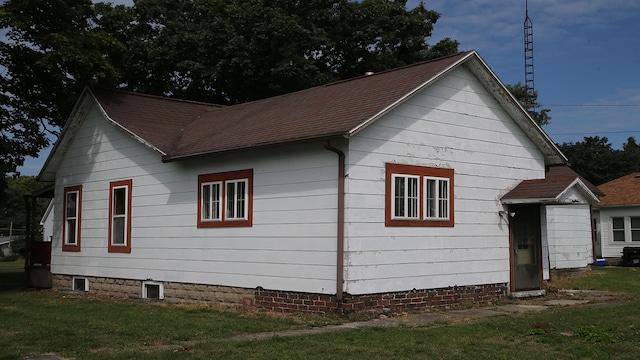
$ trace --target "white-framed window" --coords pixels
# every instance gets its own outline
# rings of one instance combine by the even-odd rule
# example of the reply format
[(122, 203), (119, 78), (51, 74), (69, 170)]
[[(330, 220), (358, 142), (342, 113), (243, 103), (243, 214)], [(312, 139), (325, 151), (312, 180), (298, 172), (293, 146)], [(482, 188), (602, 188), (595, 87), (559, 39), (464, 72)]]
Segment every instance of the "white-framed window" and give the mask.
[(385, 214), (385, 225), (390, 226), (423, 226), (454, 227), (453, 186), (454, 169), (387, 163), (386, 167)]
[(450, 201), (449, 194), (449, 178), (429, 177), (424, 177), (425, 201), (425, 212), (424, 219), (441, 220), (448, 220), (450, 215), (449, 206)]
[(62, 251), (80, 251), (81, 225), (82, 190), (82, 185), (78, 186), (66, 187), (64, 188), (63, 225), (63, 238)]
[(631, 237), (631, 241), (640, 241), (640, 217), (630, 217), (630, 225)]
[(73, 277), (72, 281), (73, 291), (79, 291), (88, 292), (89, 290), (89, 282), (87, 278), (85, 277)]
[(198, 176), (198, 219), (197, 223), (198, 227), (247, 226), (252, 226), (252, 205), (253, 169), (200, 175)]
[(164, 290), (163, 283), (159, 282), (151, 281), (142, 281), (142, 298), (147, 299), (156, 299), (160, 300), (164, 299)]
[(613, 239), (614, 242), (624, 242), (626, 241), (625, 232), (625, 221), (624, 217), (612, 217), (611, 219), (612, 223), (612, 227)]
[(419, 206), (420, 202), (419, 197), (419, 176), (409, 175), (392, 174), (392, 190), (393, 198), (392, 219), (419, 219), (420, 215)]
[(216, 182), (201, 183), (202, 199), (201, 197), (202, 204), (202, 210), (201, 221), (219, 221), (222, 219), (221, 210), (221, 200), (222, 196), (221, 191), (222, 182)]
[(115, 181), (110, 183), (109, 226), (109, 237), (108, 252), (118, 252), (131, 253), (131, 204), (132, 196), (131, 192), (132, 186), (132, 180)]

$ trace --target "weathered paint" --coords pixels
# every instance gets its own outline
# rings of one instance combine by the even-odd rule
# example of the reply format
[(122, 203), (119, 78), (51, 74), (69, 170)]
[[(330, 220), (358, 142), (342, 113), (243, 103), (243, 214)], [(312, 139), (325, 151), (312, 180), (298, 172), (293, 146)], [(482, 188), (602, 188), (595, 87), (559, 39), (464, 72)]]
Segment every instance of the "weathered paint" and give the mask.
[[(108, 122), (97, 108), (93, 107), (73, 138), (56, 174), (56, 197), (52, 273), (59, 274), (139, 279), (234, 286), (252, 288), (259, 287), (320, 293), (335, 293), (335, 239), (337, 168), (334, 154), (327, 151), (322, 143), (317, 143), (226, 155), (220, 155), (179, 162), (162, 163), (159, 155)], [(196, 228), (197, 212), (197, 175), (249, 168), (254, 170), (254, 210), (252, 227), (203, 229)], [(132, 249), (130, 254), (107, 253), (109, 181), (132, 178)], [(63, 252), (61, 248), (62, 188), (77, 184), (83, 184), (82, 229), (82, 251), (78, 253)]]
[[(509, 248), (508, 225), (500, 219), (499, 212), (504, 209), (498, 200), (504, 189), (511, 188), (523, 179), (544, 178), (544, 156), (473, 74), (463, 66), (456, 69), (350, 139), (347, 162), (348, 182), (347, 196), (346, 293), (361, 294), (403, 290), (509, 282)], [(455, 226), (451, 228), (436, 228), (384, 227), (384, 165), (388, 162), (455, 169)]]

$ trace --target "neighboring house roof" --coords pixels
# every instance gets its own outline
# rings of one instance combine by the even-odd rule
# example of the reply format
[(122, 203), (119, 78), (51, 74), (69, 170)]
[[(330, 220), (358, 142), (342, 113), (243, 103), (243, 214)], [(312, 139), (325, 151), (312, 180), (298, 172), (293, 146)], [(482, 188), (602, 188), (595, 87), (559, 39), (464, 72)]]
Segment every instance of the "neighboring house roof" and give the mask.
[(599, 188), (606, 194), (601, 199), (599, 206), (639, 205), (640, 203), (640, 172), (635, 172), (600, 185)]
[(498, 102), (543, 153), (547, 164), (564, 164), (567, 160), (558, 148), (519, 104), (475, 51), (467, 51), (429, 61), (337, 82), (271, 98), (225, 107), (111, 90), (87, 89), (81, 97), (41, 172), (39, 179), (45, 181), (53, 180), (56, 168), (82, 120), (83, 99), (88, 97), (99, 104), (106, 118), (131, 136), (160, 154), (165, 162), (193, 156), (278, 144), (352, 136), (424, 88), (459, 66), (464, 65), (477, 76)]
[(583, 194), (590, 203), (598, 203), (598, 195), (603, 195), (599, 188), (589, 182), (567, 166), (549, 166), (543, 179), (526, 180), (521, 182), (512, 190), (502, 197), (502, 202), (506, 204), (525, 203), (550, 203), (561, 202), (564, 195), (570, 190), (575, 187)]
[(42, 226), (44, 226), (48, 217), (53, 214), (51, 213), (53, 209), (54, 205), (54, 199), (51, 199), (39, 223)]

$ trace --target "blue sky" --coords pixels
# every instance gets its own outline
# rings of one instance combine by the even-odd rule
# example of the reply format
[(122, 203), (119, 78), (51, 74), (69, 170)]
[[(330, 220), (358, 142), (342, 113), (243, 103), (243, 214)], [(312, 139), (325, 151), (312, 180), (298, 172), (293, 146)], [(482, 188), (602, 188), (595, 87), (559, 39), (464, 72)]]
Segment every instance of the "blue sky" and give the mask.
[[(640, 0), (528, 0), (529, 16), (533, 24), (535, 84), (543, 108), (551, 109), (551, 123), (543, 128), (556, 143), (582, 141), (585, 136), (606, 136), (614, 148), (620, 148), (630, 135), (640, 141), (640, 35)], [(445, 36), (460, 41), (460, 50), (476, 50), (503, 82), (509, 84), (524, 83), (524, 57), (523, 26), (525, 15), (525, 0), (429, 0), (425, 6), (442, 14), (428, 43), (434, 44)], [(20, 170), (23, 175), (37, 175), (51, 149), (42, 150), (39, 159), (28, 159)], [(420, 1), (408, 1), (408, 8), (415, 7)], [(132, 0), (119, 0), (113, 2), (131, 5)]]

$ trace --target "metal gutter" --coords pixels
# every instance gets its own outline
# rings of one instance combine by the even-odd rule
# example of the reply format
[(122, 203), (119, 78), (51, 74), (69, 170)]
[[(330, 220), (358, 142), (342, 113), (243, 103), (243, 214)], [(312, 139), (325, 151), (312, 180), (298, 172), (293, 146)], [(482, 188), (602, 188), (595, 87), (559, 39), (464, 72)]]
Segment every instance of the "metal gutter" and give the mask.
[(344, 265), (344, 222), (345, 204), (344, 200), (345, 194), (345, 155), (343, 151), (332, 146), (331, 145), (328, 139), (325, 144), (326, 149), (335, 153), (338, 155), (338, 190), (337, 213), (337, 242), (336, 287), (336, 302), (341, 303), (343, 299)]

